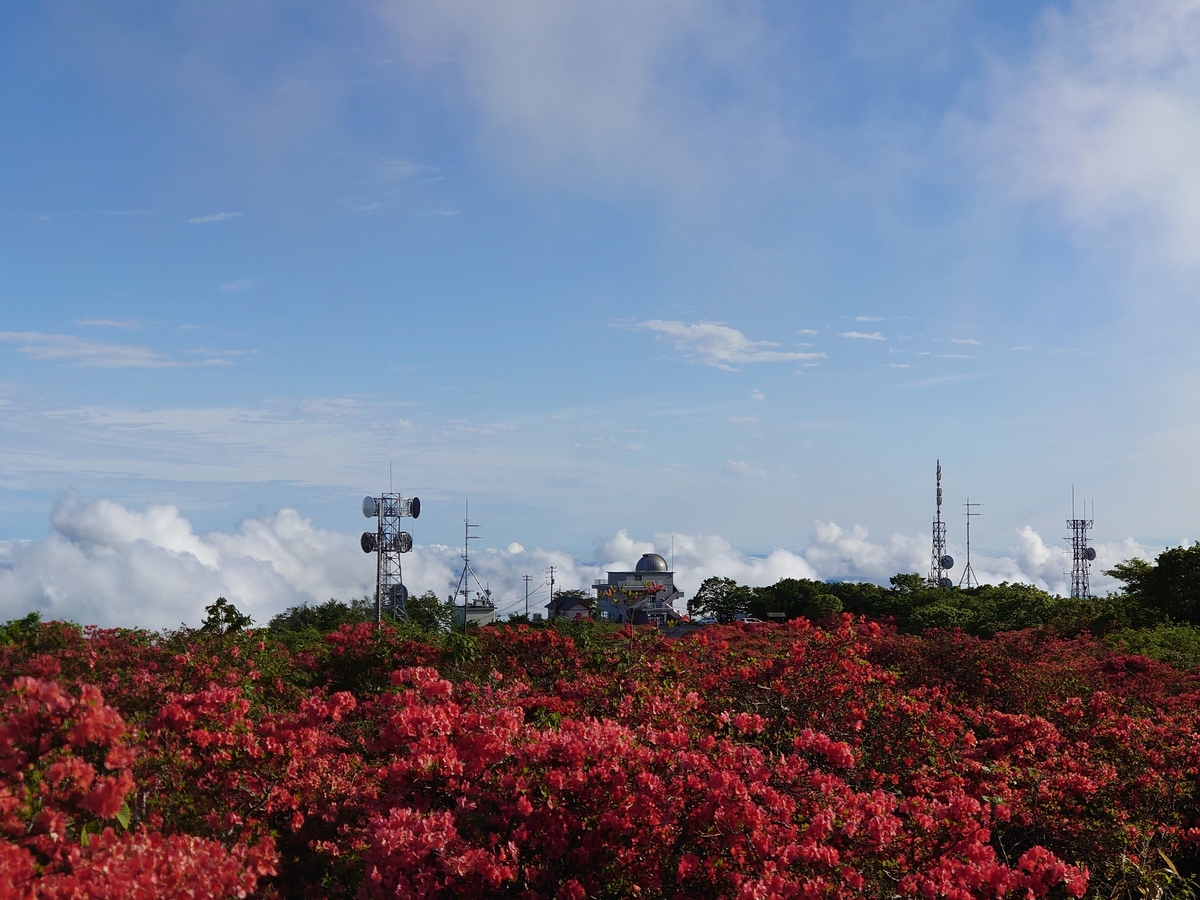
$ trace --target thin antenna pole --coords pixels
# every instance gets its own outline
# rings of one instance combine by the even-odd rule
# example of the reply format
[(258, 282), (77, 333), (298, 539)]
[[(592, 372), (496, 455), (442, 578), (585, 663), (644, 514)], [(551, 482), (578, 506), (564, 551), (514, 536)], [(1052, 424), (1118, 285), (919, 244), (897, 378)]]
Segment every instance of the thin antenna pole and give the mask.
[(674, 554), (674, 535), (672, 532), (671, 539), (671, 563), (670, 567), (672, 572), (674, 572), (673, 556)]
[(554, 592), (554, 578), (555, 568), (552, 564), (549, 568), (549, 585), (551, 609), (553, 612)]
[(970, 529), (970, 518), (982, 514), (972, 511), (972, 507), (977, 507), (983, 504), (969, 501), (969, 495), (965, 505), (966, 529), (966, 560), (964, 573), (959, 583), (960, 588), (964, 585), (968, 588), (981, 586), (973, 570), (970, 555), (971, 548)]
[(529, 584), (533, 577), (527, 574), (522, 577), (525, 583), (525, 615), (528, 622), (530, 613), (529, 608)]
[(475, 582), (477, 598), (476, 606), (492, 609), (494, 614), (494, 606), (489, 589), (482, 585), (470, 565), (469, 554), (469, 541), (479, 537), (470, 533), (470, 529), (480, 527), (469, 522), (469, 499), (465, 502), (464, 527), (464, 549), (461, 557), (464, 563), (463, 569), (456, 589), (451, 598), (451, 602), (457, 605), (457, 599), (461, 594), (464, 620), (463, 625), (464, 634), (467, 630), (468, 609), (470, 605), (471, 579)]

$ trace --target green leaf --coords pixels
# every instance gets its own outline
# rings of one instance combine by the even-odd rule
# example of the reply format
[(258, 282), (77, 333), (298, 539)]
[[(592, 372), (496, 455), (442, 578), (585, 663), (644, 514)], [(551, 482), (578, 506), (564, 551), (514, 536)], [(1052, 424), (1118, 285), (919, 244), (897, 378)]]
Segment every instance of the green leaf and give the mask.
[(115, 817), (122, 828), (123, 829), (128, 829), (131, 821), (131, 810), (127, 802), (123, 802)]

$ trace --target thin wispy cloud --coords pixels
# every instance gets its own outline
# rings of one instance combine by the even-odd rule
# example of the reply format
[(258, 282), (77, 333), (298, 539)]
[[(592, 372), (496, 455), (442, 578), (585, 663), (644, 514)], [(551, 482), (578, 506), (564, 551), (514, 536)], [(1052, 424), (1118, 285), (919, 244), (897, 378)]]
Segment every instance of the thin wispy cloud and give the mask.
[(982, 345), (980, 341), (973, 339), (950, 338), (950, 343), (979, 346)]
[(687, 359), (728, 371), (736, 371), (739, 365), (755, 363), (796, 361), (827, 357), (825, 353), (781, 351), (777, 342), (751, 340), (743, 332), (725, 325), (710, 322), (686, 323), (681, 321), (656, 319), (632, 324), (631, 329), (655, 331), (664, 340), (670, 343)]
[(997, 67), (993, 114), (974, 137), (988, 169), (1017, 199), (1044, 203), (1081, 231), (1118, 233), (1130, 236), (1145, 250), (1194, 265), (1200, 258), (1200, 246), (1194, 238), (1200, 225), (1200, 169), (1195, 163), (1200, 147), (1200, 99), (1195, 89), (1200, 72), (1200, 16), (1188, 0), (1097, 0), (1048, 8), (1032, 52), (1020, 66)]
[(861, 332), (853, 331), (841, 332), (837, 335), (843, 338), (859, 340), (884, 341), (887, 339), (878, 331), (872, 332)]
[(377, 169), (377, 175), (381, 180), (390, 181), (407, 179), (423, 172), (425, 168), (402, 158), (385, 158), (380, 160)]
[(860, 322), (876, 322), (883, 321), (883, 317), (877, 316), (861, 315), (855, 317), (853, 321)]
[(765, 476), (766, 472), (763, 469), (755, 465), (739, 460), (730, 460), (725, 463), (725, 468), (739, 474), (757, 477)]
[(197, 361), (179, 361), (148, 347), (85, 339), (72, 335), (31, 332), (0, 332), (0, 341), (17, 345), (17, 351), (34, 360), (67, 363), (86, 368), (114, 368), (156, 369), (208, 365), (227, 365), (229, 361), (219, 358), (209, 358)]
[(222, 284), (220, 289), (225, 292), (239, 292), (247, 290), (254, 286), (255, 282), (253, 279), (244, 278), (228, 282)]
[(141, 323), (136, 320), (120, 320), (105, 318), (87, 318), (74, 320), (76, 325), (87, 327), (104, 328), (114, 328), (126, 330), (132, 330), (141, 327)]
[(215, 224), (243, 216), (243, 212), (221, 212), (192, 218), (188, 220), (189, 224)]
[(805, 328), (806, 329), (798, 329), (795, 334), (810, 336), (815, 336), (820, 333), (818, 330)]

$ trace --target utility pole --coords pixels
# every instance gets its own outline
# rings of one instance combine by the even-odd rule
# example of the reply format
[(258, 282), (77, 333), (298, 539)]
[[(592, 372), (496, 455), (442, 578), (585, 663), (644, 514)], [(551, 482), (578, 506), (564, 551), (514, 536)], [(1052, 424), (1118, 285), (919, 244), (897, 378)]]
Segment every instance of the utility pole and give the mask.
[(525, 612), (527, 623), (529, 619), (529, 585), (533, 577), (527, 574), (522, 577), (525, 583)]
[(551, 606), (550, 611), (552, 615), (554, 611), (553, 607), (554, 597), (554, 576), (555, 568), (553, 565), (548, 568), (550, 579), (549, 578), (550, 583), (549, 587), (550, 593), (550, 602)]

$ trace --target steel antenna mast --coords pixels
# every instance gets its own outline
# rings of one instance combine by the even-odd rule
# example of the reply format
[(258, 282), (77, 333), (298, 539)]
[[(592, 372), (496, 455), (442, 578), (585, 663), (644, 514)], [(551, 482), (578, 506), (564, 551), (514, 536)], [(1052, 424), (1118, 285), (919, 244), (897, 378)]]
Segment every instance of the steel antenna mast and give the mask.
[(1065, 539), (1071, 542), (1073, 565), (1071, 575), (1071, 597), (1075, 599), (1090, 599), (1090, 563), (1096, 559), (1096, 550), (1088, 545), (1088, 530), (1094, 526), (1094, 503), (1093, 507), (1093, 518), (1088, 518), (1086, 500), (1084, 504), (1084, 518), (1076, 518), (1075, 509), (1075, 492), (1072, 486), (1072, 517), (1066, 521), (1072, 535)]
[(972, 507), (977, 507), (983, 504), (970, 502), (969, 495), (965, 505), (966, 529), (966, 560), (964, 572), (959, 582), (959, 587), (979, 587), (980, 583), (975, 575), (971, 564), (970, 555), (971, 542), (970, 537), (970, 519), (982, 513), (972, 512)]
[(932, 527), (933, 534), (932, 545), (930, 579), (935, 586), (942, 588), (950, 588), (954, 585), (946, 573), (954, 564), (953, 557), (946, 552), (946, 540), (947, 526), (940, 517), (943, 496), (941, 483), (942, 469), (938, 458), (936, 469), (936, 510), (935, 517)]
[(418, 519), (421, 509), (420, 498), (406, 498), (390, 491), (377, 497), (365, 497), (362, 502), (362, 511), (365, 517), (377, 519), (376, 531), (362, 533), (360, 545), (364, 553), (377, 553), (377, 575), (375, 597), (375, 618), (377, 626), (381, 624), (385, 612), (402, 621), (408, 619), (406, 605), (409, 594), (402, 580), (401, 554), (411, 551), (413, 544), (411, 534), (401, 529), (401, 519), (407, 517)]
[[(464, 523), (464, 549), (461, 557), (464, 564), (455, 592), (450, 598), (452, 604), (457, 605), (457, 597), (462, 596), (463, 629), (466, 633), (468, 622), (468, 605), (493, 607), (490, 590), (482, 585), (470, 565), (469, 552), (469, 540), (478, 539), (477, 535), (471, 534), (471, 529), (480, 527), (469, 522), (469, 501), (466, 501)], [(472, 580), (476, 588), (475, 594), (476, 603), (471, 605), (471, 584)]]

